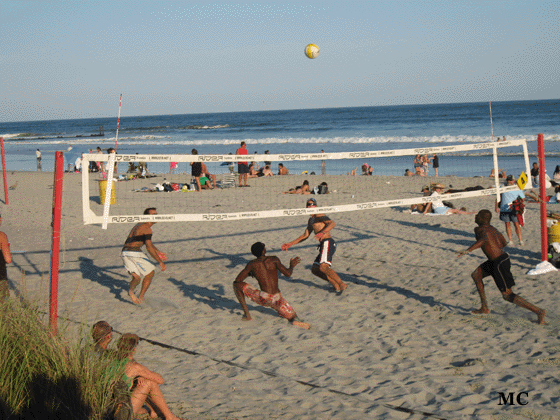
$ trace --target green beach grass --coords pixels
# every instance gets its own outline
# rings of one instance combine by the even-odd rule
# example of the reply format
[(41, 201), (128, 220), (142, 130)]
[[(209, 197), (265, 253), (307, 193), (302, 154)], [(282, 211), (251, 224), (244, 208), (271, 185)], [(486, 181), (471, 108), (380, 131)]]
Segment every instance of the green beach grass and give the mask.
[(41, 311), (38, 305), (21, 303), (13, 298), (0, 303), (0, 418), (12, 419), (45, 418), (97, 420), (112, 418), (111, 413), (119, 396), (113, 392), (123, 373), (111, 370), (111, 361), (98, 356), (93, 350), (89, 327), (84, 324), (71, 330), (69, 323), (60, 327), (56, 337), (51, 334), (48, 327), (48, 318), (45, 311)]

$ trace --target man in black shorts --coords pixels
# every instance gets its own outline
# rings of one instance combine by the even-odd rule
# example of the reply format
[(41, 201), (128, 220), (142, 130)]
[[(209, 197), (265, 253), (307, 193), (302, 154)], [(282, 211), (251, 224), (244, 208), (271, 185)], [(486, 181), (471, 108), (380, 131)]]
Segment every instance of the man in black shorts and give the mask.
[[(248, 162), (247, 161), (243, 162), (238, 162), (239, 183), (239, 187), (250, 187), (247, 183), (247, 178), (249, 173), (249, 169)], [(248, 155), (248, 151), (246, 147), (246, 144), (243, 140), (240, 145), (236, 152), (237, 155)], [(242, 183), (243, 180), (243, 185)]]
[[(312, 273), (316, 276), (329, 282), (334, 288), (337, 293), (342, 293), (348, 286), (344, 283), (336, 272), (332, 268), (332, 258), (336, 250), (336, 243), (329, 232), (336, 226), (336, 223), (324, 214), (313, 214), (309, 219), (307, 228), (303, 234), (293, 241), (283, 244), (281, 249), (286, 251), (292, 246), (306, 240), (313, 232), (316, 238), (319, 242), (319, 253), (312, 266)], [(309, 198), (306, 202), (306, 208), (312, 208), (317, 207), (317, 201), (313, 198)]]
[(511, 288), (515, 283), (510, 270), (511, 266), (509, 255), (502, 250), (506, 245), (506, 241), (503, 235), (490, 224), (492, 213), (488, 210), (480, 210), (475, 218), (475, 222), (479, 225), (474, 230), (477, 241), (465, 251), (461, 252), (457, 252), (458, 257), (467, 254), (480, 247), (489, 260), (479, 266), (471, 275), (475, 283), (480, 296), (482, 305), (480, 309), (472, 312), (479, 314), (489, 314), (489, 310), (484, 290), (483, 278), (491, 275), (493, 278), (504, 299), (519, 306), (527, 309), (535, 313), (538, 317), (538, 324), (543, 324), (546, 311), (537, 307), (526, 301), (518, 295), (514, 294)]

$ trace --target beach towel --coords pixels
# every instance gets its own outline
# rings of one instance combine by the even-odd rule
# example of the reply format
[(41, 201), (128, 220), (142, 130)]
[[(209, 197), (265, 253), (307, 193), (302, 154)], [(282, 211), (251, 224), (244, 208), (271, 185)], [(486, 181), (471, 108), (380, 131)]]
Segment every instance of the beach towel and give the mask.
[(524, 199), (518, 198), (517, 199), (513, 201), (510, 205), (510, 206), (512, 210), (516, 215), (520, 226), (523, 227), (524, 225), (523, 215), (525, 207), (523, 200)]

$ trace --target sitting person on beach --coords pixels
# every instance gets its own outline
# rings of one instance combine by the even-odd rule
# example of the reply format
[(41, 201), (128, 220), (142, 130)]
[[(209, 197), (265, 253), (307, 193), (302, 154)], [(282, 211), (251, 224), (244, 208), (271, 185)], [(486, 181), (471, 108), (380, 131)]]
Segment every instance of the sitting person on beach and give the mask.
[[(285, 268), (278, 257), (269, 257), (265, 255), (266, 251), (265, 243), (257, 242), (251, 246), (251, 252), (256, 258), (248, 263), (235, 279), (233, 285), (236, 296), (242, 307), (244, 314), (242, 318), (245, 321), (251, 321), (251, 317), (245, 299), (246, 296), (259, 305), (269, 307), (277, 311), (280, 316), (287, 319), (293, 325), (306, 329), (310, 328), (309, 324), (299, 320), (295, 311), (282, 296), (278, 287), (278, 270), (287, 277), (291, 277), (293, 270), (300, 261), (299, 257), (291, 258), (289, 268)], [(249, 276), (253, 276), (258, 282), (260, 290), (256, 289), (243, 281)]]
[(265, 166), (262, 171), (262, 176), (272, 176), (274, 175), (270, 167), (270, 165), (265, 165)]
[(529, 310), (536, 314), (538, 318), (538, 324), (543, 324), (546, 311), (535, 306), (525, 300), (520, 296), (512, 292), (512, 288), (515, 284), (514, 279), (511, 273), (511, 262), (508, 254), (503, 250), (507, 243), (503, 235), (495, 228), (490, 223), (493, 214), (488, 210), (480, 210), (475, 218), (475, 222), (478, 226), (474, 230), (476, 242), (465, 251), (461, 252), (457, 252), (459, 258), (479, 248), (481, 248), (488, 260), (477, 267), (471, 276), (474, 281), (481, 300), (481, 308), (472, 312), (476, 314), (490, 314), (484, 290), (483, 277), (492, 276), (496, 285), (502, 294), (503, 299), (516, 305)]
[(414, 176), (414, 173), (407, 168), (406, 170), (405, 168), (405, 171), (404, 176), (408, 176), (409, 177)]
[[(202, 169), (207, 167), (201, 162), (190, 162), (191, 168), (191, 174), (195, 179), (197, 187), (197, 191), (199, 192), (203, 189), (212, 189), (212, 185), (210, 182), (210, 178), (206, 176), (207, 170), (205, 171)], [(191, 153), (194, 155), (198, 155), (198, 151), (196, 149), (192, 149)], [(213, 179), (214, 183), (215, 188), (215, 175)]]
[(368, 163), (364, 163), (361, 168), (362, 170), (362, 175), (369, 175), (368, 172), (369, 165)]
[(105, 321), (97, 321), (93, 326), (91, 332), (92, 337), (94, 342), (93, 346), (93, 350), (96, 354), (104, 356), (115, 356), (108, 349), (108, 344), (112, 341), (113, 333), (112, 335), (113, 328)]
[(212, 174), (210, 174), (205, 164), (206, 163), (201, 162), (202, 170), (202, 175), (207, 179), (212, 181), (213, 187), (212, 187), (209, 189), (216, 188), (216, 176)]
[(301, 194), (305, 195), (307, 194), (311, 194), (311, 193), (308, 180), (304, 180), (302, 185), (300, 186), (296, 186), (296, 187), (282, 193), (283, 194)]
[(248, 178), (255, 178), (259, 177), (259, 172), (260, 171), (256, 170), (254, 162), (252, 162), (251, 164), (250, 162), (249, 169)]
[(288, 175), (289, 172), (287, 168), (281, 163), (279, 163), (278, 166), (278, 175)]
[(440, 215), (447, 214), (476, 214), (473, 212), (468, 212), (462, 209), (456, 209), (445, 206), (441, 199), (436, 198), (437, 197), (441, 196), (445, 186), (442, 184), (437, 183), (432, 186), (433, 190), (431, 196), (437, 199), (427, 204), (425, 208), (422, 213), (426, 214), (432, 210), (436, 214)]
[[(498, 169), (498, 178), (503, 179), (501, 178), (506, 178), (506, 171), (502, 169)], [(490, 177), (495, 177), (495, 168), (492, 168), (491, 172)]]
[[(427, 204), (425, 203), (417, 203), (419, 204), (415, 204), (411, 205), (410, 210), (412, 212), (416, 212), (423, 213), (426, 208)], [(430, 195), (430, 189), (428, 185), (426, 185), (422, 187), (421, 191), (425, 197)]]
[[(139, 337), (135, 334), (125, 333), (119, 339), (117, 343), (117, 358), (116, 367), (121, 369), (124, 365), (124, 374), (123, 379), (127, 384), (131, 394), (130, 398), (131, 400), (134, 418), (147, 413), (143, 406), (149, 396), (150, 404), (158, 408), (165, 417), (166, 420), (182, 420), (172, 413), (166, 402), (160, 387), (165, 382), (162, 376), (149, 370), (148, 368), (137, 362), (134, 358), (139, 341)], [(154, 411), (149, 414), (153, 418), (158, 417)]]

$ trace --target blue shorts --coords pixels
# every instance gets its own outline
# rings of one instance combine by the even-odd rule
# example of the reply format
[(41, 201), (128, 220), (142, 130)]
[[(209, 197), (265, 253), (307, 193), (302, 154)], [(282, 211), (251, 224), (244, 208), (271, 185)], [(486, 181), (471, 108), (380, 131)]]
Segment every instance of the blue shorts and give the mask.
[(508, 222), (518, 223), (517, 215), (515, 213), (511, 212), (500, 212), (500, 213), (499, 217), (501, 221)]
[(434, 207), (433, 209), (434, 213), (439, 214), (446, 214), (448, 212), (449, 208), (449, 207), (444, 206), (442, 207)]
[(328, 238), (321, 241), (318, 247), (319, 253), (315, 260), (313, 264), (318, 265), (325, 263), (332, 266), (332, 258), (335, 254), (337, 245), (333, 238)]

